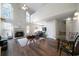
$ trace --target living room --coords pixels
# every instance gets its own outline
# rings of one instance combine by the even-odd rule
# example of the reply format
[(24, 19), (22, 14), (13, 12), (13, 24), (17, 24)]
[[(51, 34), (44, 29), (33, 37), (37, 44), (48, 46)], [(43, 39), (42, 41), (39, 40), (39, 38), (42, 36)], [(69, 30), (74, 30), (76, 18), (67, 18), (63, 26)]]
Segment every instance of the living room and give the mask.
[[(75, 40), (79, 36), (79, 4), (77, 3), (0, 3), (0, 13), (1, 11), (0, 20), (0, 42), (4, 42), (2, 43), (0, 43), (1, 55), (4, 56), (57, 56), (61, 55), (63, 56), (76, 55), (76, 54), (72, 52), (73, 53), (68, 54), (64, 52), (61, 53), (61, 49), (62, 51), (63, 49), (60, 43), (64, 41), (68, 41), (68, 44), (71, 41), (75, 41)], [(76, 44), (78, 52), (77, 55), (79, 55), (79, 40), (78, 41), (77, 39), (77, 44)], [(78, 47), (77, 45), (78, 43)]]

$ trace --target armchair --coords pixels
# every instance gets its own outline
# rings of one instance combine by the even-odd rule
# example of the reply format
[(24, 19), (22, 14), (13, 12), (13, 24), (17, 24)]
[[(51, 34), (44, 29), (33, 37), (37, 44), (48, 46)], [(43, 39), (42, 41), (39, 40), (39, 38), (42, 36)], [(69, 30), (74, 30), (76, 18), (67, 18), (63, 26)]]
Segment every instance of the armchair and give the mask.
[(1, 35), (0, 37), (0, 41), (1, 51), (6, 50), (8, 45), (7, 42), (8, 44), (7, 40), (1, 40)]

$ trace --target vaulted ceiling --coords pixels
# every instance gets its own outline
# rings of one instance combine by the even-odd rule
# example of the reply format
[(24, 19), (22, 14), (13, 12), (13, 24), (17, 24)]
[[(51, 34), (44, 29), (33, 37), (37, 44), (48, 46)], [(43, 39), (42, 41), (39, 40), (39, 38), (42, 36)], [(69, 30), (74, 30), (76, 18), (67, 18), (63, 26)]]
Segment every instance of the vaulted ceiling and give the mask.
[(60, 19), (64, 19), (68, 17), (73, 16), (74, 13), (77, 9), (78, 7), (79, 10), (78, 5), (79, 7), (79, 4), (75, 3), (16, 3), (14, 4), (13, 5), (13, 6), (17, 6), (20, 10), (21, 8), (24, 4), (25, 4), (29, 7), (29, 11), (31, 15), (31, 19), (35, 22), (41, 20), (47, 20)]
[(42, 8), (40, 8), (37, 12), (32, 15), (32, 20), (36, 21), (43, 20), (41, 21), (46, 20), (60, 19), (65, 19), (65, 18), (73, 16), (74, 13), (77, 9), (77, 4), (73, 3), (49, 3), (51, 4), (47, 4)]
[(45, 5), (47, 4), (45, 3), (15, 3), (11, 4), (15, 7), (16, 5), (20, 10), (22, 6), (23, 7), (24, 4), (30, 9), (28, 10), (31, 15), (37, 11)]

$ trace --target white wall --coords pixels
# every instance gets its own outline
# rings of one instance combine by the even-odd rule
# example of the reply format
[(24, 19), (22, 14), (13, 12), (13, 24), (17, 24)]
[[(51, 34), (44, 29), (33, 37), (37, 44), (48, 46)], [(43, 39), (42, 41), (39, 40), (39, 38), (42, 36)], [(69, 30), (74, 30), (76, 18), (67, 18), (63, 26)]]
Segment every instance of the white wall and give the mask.
[(43, 21), (37, 22), (41, 25), (44, 25), (47, 29), (47, 33), (46, 31), (47, 37), (51, 38), (56, 39), (56, 20), (51, 20), (53, 21)]
[(79, 19), (78, 19), (74, 21), (66, 21), (66, 39), (70, 40), (68, 39), (72, 40), (74, 39), (70, 39), (70, 35), (69, 32), (75, 33), (78, 32), (79, 34)]
[(49, 38), (57, 39), (56, 38), (56, 20), (54, 20), (50, 22), (47, 22), (46, 27), (47, 25), (47, 34)]
[(75, 32), (79, 32), (79, 17), (77, 20), (73, 22), (73, 31)]
[(21, 9), (21, 6), (20, 8), (18, 4), (15, 4), (11, 6), (13, 6), (13, 16), (14, 14), (13, 19), (14, 17), (13, 21), (14, 31), (16, 31), (23, 30), (25, 34), (26, 30), (26, 16), (24, 10)]

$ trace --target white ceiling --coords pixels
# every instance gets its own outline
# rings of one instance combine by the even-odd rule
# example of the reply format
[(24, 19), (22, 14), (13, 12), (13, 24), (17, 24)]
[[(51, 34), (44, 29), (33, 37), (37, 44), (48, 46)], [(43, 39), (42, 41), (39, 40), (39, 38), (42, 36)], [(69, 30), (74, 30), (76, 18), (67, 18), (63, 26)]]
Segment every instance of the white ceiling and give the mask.
[(46, 3), (15, 3), (11, 5), (16, 6), (20, 8), (21, 10), (21, 6), (22, 8), (24, 4), (26, 4), (26, 5), (29, 9), (29, 13), (32, 14), (34, 13), (45, 5), (46, 5)]
[(25, 4), (29, 7), (29, 11), (32, 16), (31, 18), (33, 21), (46, 20), (59, 19), (64, 19), (68, 17), (73, 15), (77, 8), (77, 4), (78, 6), (79, 4), (75, 3), (15, 3), (14, 5), (21, 9), (21, 7)]
[[(44, 3), (26, 3), (26, 4), (30, 9), (31, 10), (35, 12), (41, 8), (45, 5), (47, 4)], [(23, 4), (20, 5), (23, 6)]]
[(41, 21), (46, 20), (50, 20), (51, 17), (51, 20), (56, 19), (64, 19), (73, 15), (77, 8), (77, 4), (73, 3), (49, 3), (51, 4), (47, 4), (42, 8), (40, 8), (37, 12), (32, 15), (32, 20), (36, 21), (43, 20)]

